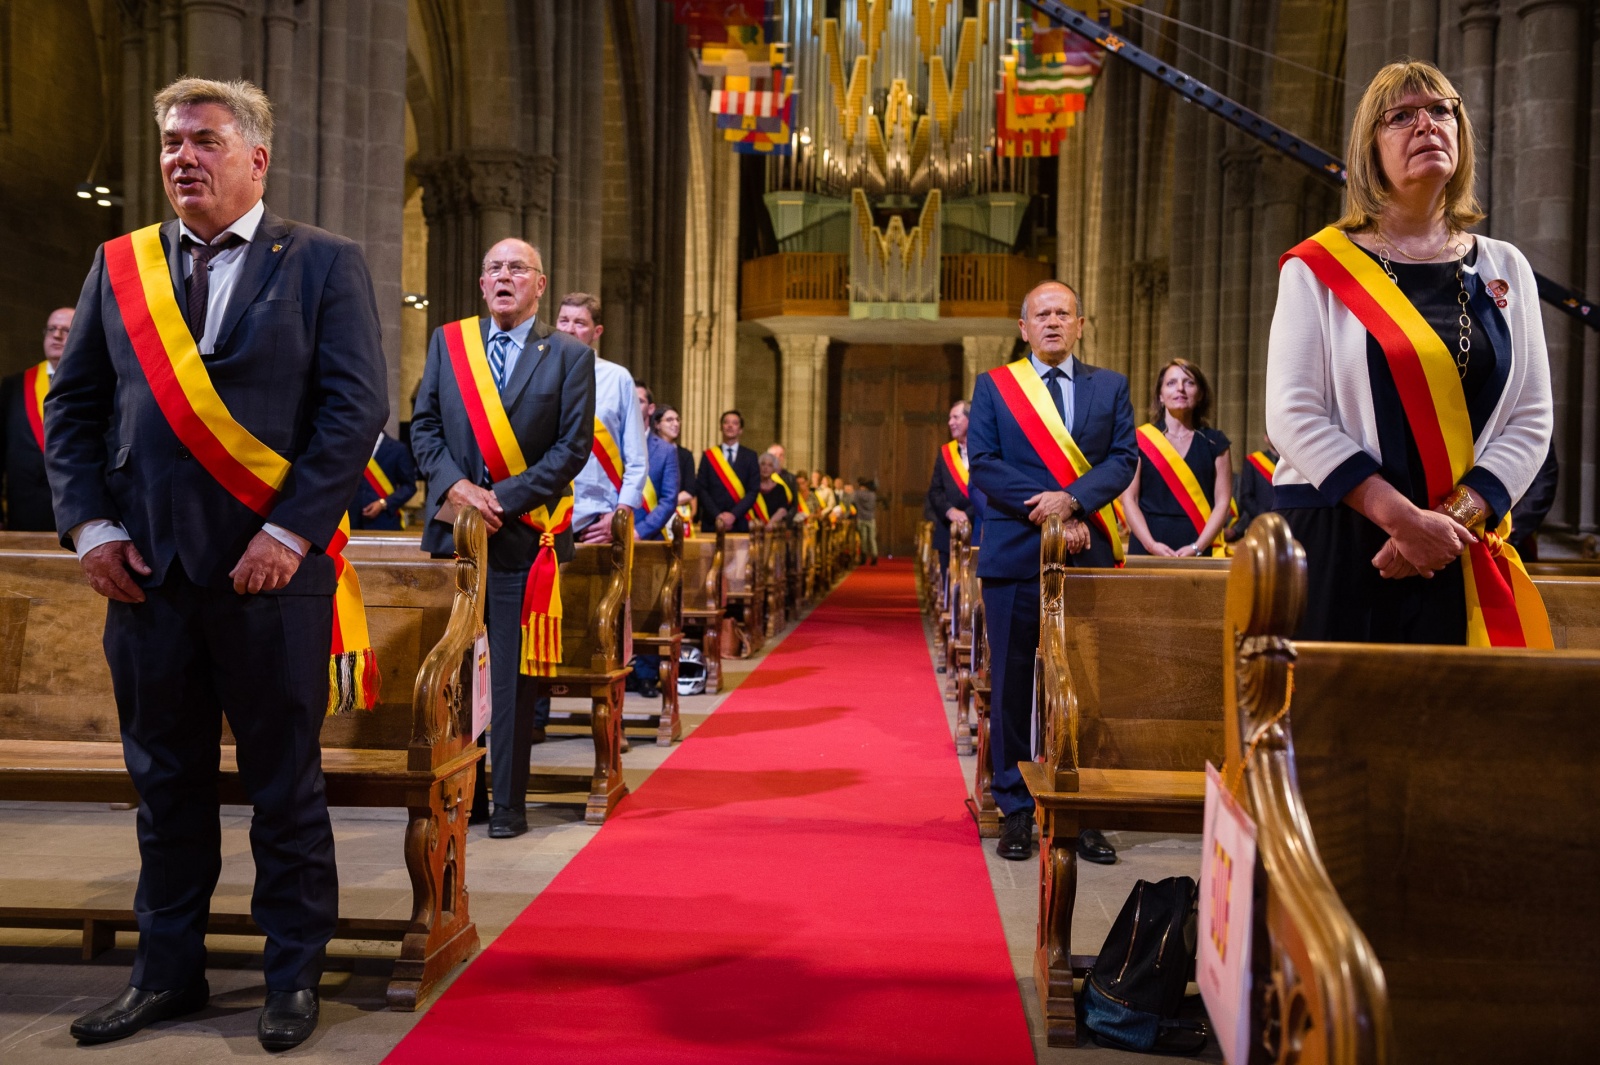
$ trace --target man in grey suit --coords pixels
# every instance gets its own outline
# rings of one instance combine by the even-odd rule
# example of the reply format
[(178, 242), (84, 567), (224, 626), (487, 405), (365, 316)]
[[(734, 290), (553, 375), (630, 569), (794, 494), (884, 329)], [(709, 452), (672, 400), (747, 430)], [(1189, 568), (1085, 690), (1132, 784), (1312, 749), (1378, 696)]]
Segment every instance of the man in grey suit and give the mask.
[[(223, 715), (234, 733), (240, 779), (254, 809), (250, 838), (257, 871), (251, 913), (265, 935), (266, 1000), (257, 1037), (269, 1050), (297, 1046), (316, 1027), (324, 948), (337, 926), (338, 888), (318, 737), (329, 700), (335, 562), (328, 552), (387, 413), (386, 371), (372, 286), (360, 247), (329, 232), (279, 219), (262, 202), (272, 134), (270, 103), (253, 84), (182, 79), (156, 95), (162, 178), (177, 220), (112, 240), (98, 251), (77, 306), (73, 329), (46, 403), (46, 457), (57, 528), (108, 605), (104, 644), (114, 684), (127, 769), (139, 794), (140, 877), (134, 901), (140, 936), (129, 986), (118, 998), (71, 1024), (80, 1042), (107, 1042), (207, 1005), (205, 936), (211, 895), (221, 869), (217, 772)], [(277, 487), (239, 475), (243, 454), (289, 464)], [(210, 388), (222, 402), (200, 415), (175, 389), (192, 397)]]
[[(595, 407), (595, 354), (588, 346), (536, 319), (537, 306), (547, 284), (540, 251), (520, 239), (501, 240), (486, 253), (480, 285), (490, 316), (462, 321), (459, 328), (477, 332), (527, 469), (498, 481), (490, 475), (453, 370), (444, 326), (432, 338), (409, 429), (413, 453), (428, 484), (423, 549), (445, 555), (452, 550), (450, 525), (437, 519), (442, 505), (478, 508), (490, 533), (486, 622), (490, 642), (492, 812), (489, 833), (492, 838), (510, 838), (526, 832), (525, 803), (533, 729), (533, 708), (519, 695), (522, 605), (529, 572), (539, 547), (539, 534), (517, 518), (544, 506), (555, 507), (590, 457)], [(555, 537), (556, 556), (564, 562), (573, 555), (573, 536), (568, 530)]]

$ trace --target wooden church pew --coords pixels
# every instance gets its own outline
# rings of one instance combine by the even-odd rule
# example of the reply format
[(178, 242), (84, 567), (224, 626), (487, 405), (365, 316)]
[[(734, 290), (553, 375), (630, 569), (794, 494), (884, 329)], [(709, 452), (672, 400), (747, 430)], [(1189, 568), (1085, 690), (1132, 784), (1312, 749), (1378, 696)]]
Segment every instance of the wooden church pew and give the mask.
[(725, 615), (725, 596), (724, 563), (726, 533), (718, 532), (713, 535), (696, 532), (684, 540), (682, 561), (683, 617), (685, 628), (685, 641), (698, 646), (704, 658), (707, 675), (706, 693), (710, 694), (720, 692), (722, 623)]
[[(1049, 568), (1059, 558), (1057, 541), (1047, 528), (1044, 547), (1038, 697), (1049, 726), (1047, 763), (1022, 766), (1040, 812), (1042, 849), (1046, 852), (1043, 892), (1059, 911), (1052, 926), (1042, 928), (1036, 974), (1052, 1045), (1071, 1045), (1074, 1029), (1070, 972), (1083, 974), (1093, 958), (1070, 955), (1070, 919), (1076, 872), (1075, 841), (1080, 828), (1198, 832), (1206, 760), (1221, 765), (1224, 749), (1225, 662), (1217, 655), (1229, 579), (1226, 560), (1167, 560), (1115, 570)], [(1559, 647), (1600, 647), (1600, 578), (1536, 578)], [(978, 794), (987, 765), (979, 766), (969, 807), (979, 819), (980, 835), (999, 832), (998, 810), (986, 810)]]
[[(764, 562), (765, 530), (754, 526), (749, 533), (728, 533), (724, 538), (723, 576), (725, 605), (729, 612), (723, 619), (721, 650), (722, 657), (742, 658), (759, 652), (765, 641), (765, 621), (764, 617), (766, 572)], [(732, 616), (733, 608), (737, 608), (742, 615), (736, 623)]]
[(658, 746), (668, 746), (682, 737), (677, 680), (679, 658), (684, 637), (683, 610), (683, 562), (685, 522), (675, 514), (666, 528), (666, 540), (635, 542), (630, 593), (630, 608), (635, 653), (658, 654), (661, 660), (659, 678), (662, 703), (657, 719), (655, 741)]
[(1256, 1032), (1271, 1061), (1504, 1063), (1593, 1060), (1595, 987), (1600, 984), (1600, 924), (1593, 911), (1600, 868), (1600, 717), (1593, 712), (1600, 683), (1600, 654), (1594, 648), (1553, 652), (1292, 642), (1304, 595), (1304, 561), (1281, 519), (1254, 525), (1236, 562), (1227, 605), (1230, 675), (1228, 709), (1230, 757), (1243, 768), (1241, 792), (1254, 816), (1266, 889), (1255, 901), (1268, 942), (1257, 945), (1255, 983), (1266, 990)]
[[(463, 511), (455, 527), (456, 560), (432, 560), (413, 549), (405, 560), (384, 559), (353, 542), (347, 555), (358, 568), (383, 682), (377, 709), (326, 718), (321, 733), (328, 800), (334, 806), (398, 807), (409, 810), (410, 820), (398, 844), (413, 885), (412, 914), (398, 919), (343, 918), (338, 938), (400, 941), (400, 951), (386, 995), (391, 1009), (414, 1010), (454, 965), (478, 949), (466, 880), (466, 824), (482, 752), (471, 734), (471, 692), (474, 638), (482, 626), (485, 532), (477, 511)], [(138, 800), (125, 769), (110, 676), (101, 645), (106, 603), (85, 581), (75, 557), (52, 544), (45, 550), (0, 549), (0, 799), (134, 803)], [(86, 959), (111, 948), (116, 931), (136, 928), (131, 909), (40, 907), (0, 906), (0, 926), (82, 928)], [(223, 802), (245, 803), (226, 726), (220, 782)], [(254, 934), (248, 914), (218, 912), (211, 915), (211, 932)]]
[(622, 775), (620, 757), (625, 748), (622, 727), (624, 691), (632, 632), (627, 620), (634, 547), (632, 509), (623, 506), (611, 518), (612, 542), (599, 545), (578, 545), (572, 559), (561, 566), (562, 660), (550, 675), (533, 678), (539, 691), (554, 698), (573, 697), (589, 700), (589, 711), (568, 715), (570, 723), (586, 725), (593, 739), (595, 759), (591, 774), (562, 767), (531, 767), (527, 798), (541, 803), (577, 802), (585, 806), (585, 822), (600, 825), (628, 791)]

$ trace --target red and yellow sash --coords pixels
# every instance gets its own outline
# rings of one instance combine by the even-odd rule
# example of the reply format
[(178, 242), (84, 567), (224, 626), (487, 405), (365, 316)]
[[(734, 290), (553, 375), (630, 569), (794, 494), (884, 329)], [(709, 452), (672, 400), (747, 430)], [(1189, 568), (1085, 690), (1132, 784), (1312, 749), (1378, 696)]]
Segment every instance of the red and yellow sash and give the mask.
[[(1194, 526), (1196, 536), (1200, 535), (1211, 516), (1212, 508), (1201, 486), (1187, 463), (1175, 450), (1162, 432), (1152, 424), (1146, 423), (1137, 429), (1138, 446), (1143, 457), (1159, 474)], [(1211, 550), (1214, 556), (1222, 556), (1226, 552), (1220, 529)], [(1237, 509), (1233, 508), (1233, 516), (1237, 517)]]
[[(111, 241), (105, 245), (106, 270), (128, 337), (158, 406), (179, 440), (230, 495), (262, 517), (269, 518), (292, 464), (256, 438), (232, 416), (211, 381), (195, 341), (181, 314), (156, 224)], [(346, 515), (324, 550), (334, 563), (337, 578), (331, 644), (329, 714), (377, 705), (380, 675), (370, 641), (359, 584), (354, 569), (342, 554), (350, 529)]]
[[(1046, 386), (1028, 359), (1024, 358), (989, 372), (1005, 405), (1047, 468), (1063, 490), (1067, 490), (1076, 479), (1089, 471), (1090, 465), (1068, 431)], [(1116, 564), (1121, 565), (1125, 556), (1112, 505), (1108, 504), (1087, 518), (1111, 543)]]
[(375, 456), (370, 457), (363, 472), (363, 478), (380, 499), (386, 499), (395, 492), (393, 485), (383, 469), (379, 465)]
[(642, 488), (643, 510), (646, 514), (654, 511), (659, 503), (659, 496), (652, 479), (647, 472)]
[(23, 383), (23, 396), (26, 413), (33, 436), (41, 451), (44, 451), (44, 424), (43, 420), (44, 402), (50, 386), (50, 378), (47, 361), (42, 361), (24, 372)]
[[(528, 468), (491, 373), (476, 317), (446, 324), (442, 329), (451, 366), (477, 444), (492, 478), (499, 482), (524, 472)], [(571, 528), (573, 496), (569, 488), (553, 507), (548, 504), (517, 518), (540, 534), (540, 547), (531, 567), (524, 593), (521, 619), (522, 633), (519, 672), (529, 675), (552, 676), (562, 657), (559, 567), (554, 548), (555, 536)]]
[(771, 522), (771, 513), (769, 508), (763, 495), (758, 491), (753, 507), (758, 518), (764, 523)]
[[(1438, 334), (1383, 271), (1342, 232), (1330, 226), (1284, 254), (1279, 266), (1290, 257), (1301, 259), (1377, 339), (1386, 357), (1422, 461), (1429, 506), (1439, 505), (1476, 461), (1470, 417), (1456, 362)], [(1468, 612), (1467, 645), (1552, 648), (1553, 640), (1545, 607), (1515, 550), (1505, 540), (1511, 525), (1507, 514), (1497, 530), (1487, 532), (1461, 556)]]
[(705, 454), (716, 474), (735, 501), (742, 500), (745, 491), (742, 481), (724, 455), (719, 445), (707, 449)]
[(1265, 451), (1256, 451), (1247, 456), (1247, 461), (1271, 484), (1275, 471), (1277, 461)]
[(597, 415), (594, 419), (594, 433), (592, 447), (592, 454), (612, 484), (614, 489), (620, 491), (623, 482), (625, 465), (619, 446), (601, 419)]
[(686, 538), (691, 538), (694, 536), (693, 527), (693, 511), (690, 503), (685, 502), (677, 505), (676, 512), (682, 520), (684, 529), (684, 534)]
[(942, 447), (940, 453), (949, 473), (959, 488), (964, 498), (969, 496), (969, 472), (967, 463), (960, 453), (960, 446), (957, 441), (952, 440)]

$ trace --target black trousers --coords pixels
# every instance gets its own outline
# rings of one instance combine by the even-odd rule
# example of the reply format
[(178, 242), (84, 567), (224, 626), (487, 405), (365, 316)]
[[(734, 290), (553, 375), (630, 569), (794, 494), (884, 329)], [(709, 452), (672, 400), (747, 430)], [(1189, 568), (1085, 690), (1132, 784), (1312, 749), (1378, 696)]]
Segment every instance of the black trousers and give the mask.
[(109, 603), (104, 644), (116, 696), (126, 764), (140, 798), (137, 822), (141, 867), (134, 905), (140, 933), (131, 984), (149, 990), (184, 988), (204, 975), (210, 898), (221, 870), (218, 776), (222, 719), (225, 715), (236, 739), (240, 778), (254, 812), (249, 836), (256, 869), (251, 913), (266, 936), (264, 968), (269, 991), (315, 987), (321, 975), (325, 945), (336, 929), (339, 888), (320, 757), (320, 728), (327, 709), (332, 603), (330, 596), (244, 595), (196, 586), (175, 562), (161, 585), (146, 589), (144, 604)]
[(519, 672), (519, 658), (521, 650), (521, 611), (529, 570), (500, 570), (492, 567), (488, 570), (485, 619), (490, 648), (491, 715), (489, 744), (491, 765), (488, 782), (480, 770), (474, 809), (484, 809), (491, 784), (493, 805), (518, 810), (525, 809), (533, 727), (547, 725), (550, 711), (549, 696), (536, 696), (535, 681)]
[(1040, 637), (1040, 580), (1035, 577), (1017, 580), (984, 578), (982, 591), (990, 650), (991, 697), (989, 749), (993, 772), (991, 790), (1002, 815), (1032, 809), (1034, 804), (1016, 764), (1031, 758), (1031, 731), (1035, 676), (1035, 659)]

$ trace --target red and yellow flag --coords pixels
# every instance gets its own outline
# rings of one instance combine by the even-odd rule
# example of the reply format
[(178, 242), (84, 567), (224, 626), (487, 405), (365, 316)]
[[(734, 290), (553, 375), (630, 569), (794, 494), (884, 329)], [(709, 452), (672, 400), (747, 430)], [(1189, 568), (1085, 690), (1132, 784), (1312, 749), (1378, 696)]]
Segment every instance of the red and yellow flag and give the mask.
[(395, 491), (392, 482), (373, 456), (369, 459), (363, 472), (363, 478), (380, 499), (386, 499)]
[(50, 386), (50, 377), (47, 361), (42, 361), (24, 372), (23, 383), (23, 396), (26, 413), (32, 434), (41, 451), (44, 451), (44, 402)]
[[(1137, 429), (1139, 451), (1147, 463), (1155, 469), (1183, 509), (1193, 525), (1197, 537), (1203, 532), (1212, 512), (1211, 505), (1189, 465), (1177, 452), (1162, 432), (1152, 424), (1146, 423)], [(1220, 529), (1211, 550), (1212, 555), (1221, 557), (1227, 551)], [(1237, 509), (1233, 508), (1233, 516), (1237, 517)]]
[(967, 463), (960, 453), (960, 446), (957, 441), (951, 440), (941, 448), (941, 456), (952, 478), (956, 483), (964, 497), (969, 497), (969, 472)]
[[(1279, 262), (1298, 257), (1339, 299), (1381, 344), (1422, 462), (1429, 506), (1439, 506), (1476, 461), (1470, 416), (1456, 361), (1437, 333), (1375, 261), (1355, 246), (1343, 232), (1330, 226), (1288, 251)], [(1496, 531), (1488, 531), (1461, 556), (1468, 612), (1468, 646), (1551, 648), (1554, 644), (1546, 610), (1515, 549), (1505, 539), (1511, 528), (1507, 514)]]
[(1277, 463), (1275, 458), (1264, 451), (1256, 451), (1247, 456), (1247, 461), (1270, 483), (1274, 476)]
[[(263, 518), (269, 517), (292, 465), (235, 420), (216, 390), (178, 306), (157, 224), (108, 242), (105, 248), (106, 271), (129, 338), (157, 405), (180, 441), (229, 494)], [(342, 551), (350, 535), (347, 515), (324, 550), (334, 561), (337, 583), (333, 606), (328, 714), (377, 705), (380, 676), (370, 641), (358, 578)]]
[(726, 489), (736, 501), (743, 498), (745, 491), (742, 481), (724, 455), (720, 447), (714, 446), (705, 451), (706, 458), (711, 462), (714, 471)]
[(612, 484), (614, 489), (620, 491), (623, 482), (625, 466), (620, 449), (615, 439), (601, 419), (597, 415), (594, 419), (594, 433), (592, 447), (592, 453)]
[[(491, 476), (497, 481), (521, 474), (528, 466), (511, 425), (489, 367), (476, 317), (446, 324), (442, 329), (451, 366), (475, 438)], [(525, 589), (521, 615), (522, 633), (519, 672), (529, 675), (552, 676), (562, 657), (559, 567), (554, 548), (555, 536), (571, 528), (573, 497), (570, 487), (553, 506), (547, 504), (517, 518), (540, 534), (540, 548), (532, 564)]]
[[(1005, 405), (1063, 491), (1092, 468), (1068, 431), (1046, 386), (1028, 359), (1024, 358), (989, 372)], [(1085, 518), (1109, 540), (1116, 564), (1120, 566), (1125, 557), (1112, 506), (1108, 504)]]

